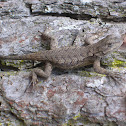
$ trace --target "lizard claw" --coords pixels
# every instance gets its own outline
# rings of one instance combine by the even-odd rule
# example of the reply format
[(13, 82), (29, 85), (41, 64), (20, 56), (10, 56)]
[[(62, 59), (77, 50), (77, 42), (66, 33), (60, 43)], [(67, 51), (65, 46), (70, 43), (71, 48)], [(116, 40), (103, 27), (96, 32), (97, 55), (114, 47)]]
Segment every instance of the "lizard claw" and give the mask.
[(123, 74), (118, 72), (113, 72), (115, 73), (112, 73), (108, 76), (110, 77), (114, 80), (116, 84), (122, 84), (122, 81), (124, 81), (123, 77), (124, 75)]
[(38, 83), (37, 75), (34, 73), (32, 73), (32, 77), (31, 81), (27, 87), (25, 91), (26, 92), (32, 92), (32, 91), (37, 83)]
[(36, 76), (32, 76), (32, 81), (31, 79), (30, 85), (33, 85), (33, 87), (38, 83), (37, 74)]

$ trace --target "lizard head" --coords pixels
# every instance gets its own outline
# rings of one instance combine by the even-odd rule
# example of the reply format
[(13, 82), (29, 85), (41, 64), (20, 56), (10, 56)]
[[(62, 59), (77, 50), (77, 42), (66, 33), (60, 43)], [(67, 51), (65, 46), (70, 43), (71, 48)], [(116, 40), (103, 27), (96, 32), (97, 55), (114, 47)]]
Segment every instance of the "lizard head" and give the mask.
[(100, 40), (97, 44), (96, 42), (96, 46), (93, 48), (95, 48), (94, 55), (98, 56), (98, 57), (106, 55), (112, 53), (112, 52), (117, 50), (123, 43), (123, 37), (122, 39), (121, 35), (116, 35), (110, 34), (112, 35), (107, 35), (104, 39)]

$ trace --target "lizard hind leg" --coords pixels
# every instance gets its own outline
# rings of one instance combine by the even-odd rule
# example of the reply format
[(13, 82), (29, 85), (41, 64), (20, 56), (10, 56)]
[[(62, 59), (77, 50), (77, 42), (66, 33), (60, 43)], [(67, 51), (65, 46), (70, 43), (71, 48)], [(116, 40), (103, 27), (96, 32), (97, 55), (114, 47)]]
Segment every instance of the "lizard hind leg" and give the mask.
[(34, 68), (31, 73), (30, 75), (31, 77), (31, 81), (29, 85), (27, 87), (25, 91), (26, 92), (31, 92), (32, 90), (38, 82), (37, 75), (43, 78), (47, 79), (50, 75), (52, 71), (52, 67), (51, 63), (47, 62), (46, 63), (44, 72), (42, 69), (38, 68)]

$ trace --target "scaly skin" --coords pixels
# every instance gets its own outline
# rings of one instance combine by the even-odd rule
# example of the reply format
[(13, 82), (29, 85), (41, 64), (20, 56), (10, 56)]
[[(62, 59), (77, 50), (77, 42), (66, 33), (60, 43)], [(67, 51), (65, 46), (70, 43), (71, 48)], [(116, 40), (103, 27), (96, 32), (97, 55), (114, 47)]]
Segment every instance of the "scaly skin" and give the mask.
[[(97, 43), (92, 45), (89, 45), (85, 47), (73, 47), (75, 46), (59, 48), (53, 50), (40, 51), (35, 53), (25, 54), (27, 55), (15, 56), (0, 56), (0, 59), (4, 59), (19, 60), (29, 60), (44, 61), (48, 61), (53, 64), (57, 67), (65, 69), (69, 69), (74, 68), (85, 66), (93, 63), (89, 63), (88, 60), (91, 61), (92, 59), (96, 59), (96, 57), (103, 57), (105, 55), (110, 53), (119, 48), (122, 44), (122, 43), (119, 37), (113, 36), (108, 35), (108, 36)], [(88, 62), (89, 64), (86, 63)]]
[(94, 70), (99, 73), (108, 75), (109, 76), (115, 77), (115, 74), (112, 73), (114, 72), (108, 71), (100, 67), (100, 58), (116, 50), (122, 45), (123, 41), (122, 41), (120, 36), (113, 35), (109, 35), (104, 38), (97, 43), (83, 47), (85, 46), (79, 47), (75, 46), (59, 48), (54, 48), (53, 50), (53, 45), (56, 41), (54, 38), (49, 36), (44, 33), (42, 33), (42, 38), (45, 40), (49, 40), (51, 45), (51, 50), (41, 51), (24, 55), (18, 56), (0, 56), (0, 59), (22, 60), (32, 60), (41, 61), (45, 61), (46, 63), (45, 71), (41, 70), (37, 68), (34, 69), (31, 74), (32, 78), (31, 84), (36, 84), (37, 82), (37, 75), (47, 78), (50, 76), (51, 72), (53, 67), (56, 67), (64, 69), (69, 69), (76, 68), (92, 64), (94, 64)]

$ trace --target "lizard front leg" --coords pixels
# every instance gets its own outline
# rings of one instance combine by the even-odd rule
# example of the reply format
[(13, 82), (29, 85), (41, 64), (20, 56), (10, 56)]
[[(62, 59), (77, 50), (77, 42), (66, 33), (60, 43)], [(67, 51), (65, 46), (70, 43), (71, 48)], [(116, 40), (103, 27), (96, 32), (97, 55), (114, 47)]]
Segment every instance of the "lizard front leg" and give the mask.
[(49, 77), (52, 71), (52, 67), (51, 63), (47, 62), (45, 66), (45, 70), (44, 71), (41, 69), (37, 68), (33, 69), (33, 71), (31, 73), (32, 81), (30, 81), (34, 84), (36, 84), (38, 82), (37, 75), (46, 79)]
[(51, 32), (51, 28), (49, 27), (50, 28), (46, 28), (46, 30), (42, 33), (39, 31), (41, 34), (41, 38), (44, 42), (45, 41), (50, 44), (50, 48), (51, 50), (57, 48), (58, 44), (58, 42), (55, 36), (50, 36), (49, 33)]
[[(37, 75), (46, 79), (49, 77), (52, 71), (52, 64), (51, 63), (47, 61), (45, 65), (45, 70), (43, 71), (42, 69), (38, 68), (33, 69), (30, 75), (31, 77), (31, 82), (29, 86), (27, 87), (26, 92), (29, 88), (31, 91), (30, 87), (34, 88), (33, 87), (38, 83)], [(45, 41), (49, 42), (50, 46), (50, 48), (51, 50), (56, 48), (58, 44), (57, 39), (56, 41), (55, 37), (50, 36), (46, 33), (48, 33), (50, 29), (46, 29), (43, 33), (41, 33), (42, 40)]]
[(117, 79), (117, 78), (121, 78), (121, 77), (120, 73), (116, 72), (111, 72), (113, 71), (107, 70), (105, 69), (100, 66), (100, 59), (102, 59), (97, 57), (95, 61), (94, 62), (93, 66), (95, 71), (96, 72), (100, 74), (104, 74), (110, 77), (116, 82), (118, 81), (118, 83), (120, 83)]
[(47, 62), (46, 63), (44, 72), (42, 69), (38, 68), (33, 69), (30, 75), (32, 79), (31, 78), (31, 82), (26, 89), (26, 90), (28, 93), (30, 89), (31, 92), (31, 88), (33, 88), (38, 82), (37, 75), (43, 78), (47, 79), (50, 75), (52, 71), (52, 67), (51, 63)]

